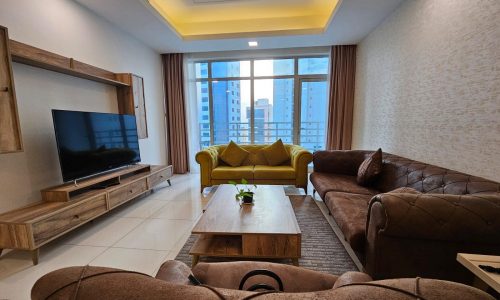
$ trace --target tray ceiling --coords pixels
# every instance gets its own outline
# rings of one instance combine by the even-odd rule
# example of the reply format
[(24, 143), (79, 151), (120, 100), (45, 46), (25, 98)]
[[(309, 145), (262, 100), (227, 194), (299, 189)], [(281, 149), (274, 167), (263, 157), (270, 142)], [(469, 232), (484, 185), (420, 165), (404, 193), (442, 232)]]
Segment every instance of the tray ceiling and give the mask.
[(336, 0), (147, 0), (149, 4), (171, 26), (182, 39), (189, 40), (232, 38), (255, 36), (295, 35), (300, 34), (316, 34), (323, 33), (328, 26), (340, 1)]

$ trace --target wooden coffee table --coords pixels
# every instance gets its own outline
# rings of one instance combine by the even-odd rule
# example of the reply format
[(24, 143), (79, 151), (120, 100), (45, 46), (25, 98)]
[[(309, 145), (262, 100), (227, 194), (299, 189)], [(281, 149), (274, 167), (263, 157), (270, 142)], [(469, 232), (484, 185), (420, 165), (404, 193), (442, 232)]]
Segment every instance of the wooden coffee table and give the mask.
[(500, 256), (484, 255), (473, 254), (457, 253), (457, 261), (473, 273), (476, 277), (473, 285), (478, 288), (483, 290), (487, 290), (487, 286), (489, 286), (495, 290), (500, 294), (500, 274), (493, 273), (487, 272), (478, 267), (480, 265), (488, 265), (496, 267), (500, 267)]
[(254, 201), (253, 205), (244, 205), (240, 206), (239, 201), (235, 200), (236, 188), (232, 185), (220, 185), (210, 201), (207, 205), (203, 214), (191, 233), (200, 235), (190, 251), (193, 268), (198, 262), (200, 256), (217, 257), (263, 258), (272, 259), (291, 259), (294, 265), (298, 265), (298, 260), (301, 256), (301, 233), (290, 201), (284, 192), (283, 186), (274, 186), (260, 185), (255, 190)]

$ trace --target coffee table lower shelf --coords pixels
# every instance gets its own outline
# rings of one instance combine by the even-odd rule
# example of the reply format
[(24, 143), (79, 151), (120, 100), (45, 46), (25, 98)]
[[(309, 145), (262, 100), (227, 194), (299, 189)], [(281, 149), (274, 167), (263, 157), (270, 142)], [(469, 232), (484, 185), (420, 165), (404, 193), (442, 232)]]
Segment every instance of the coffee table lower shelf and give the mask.
[(291, 259), (293, 264), (298, 266), (298, 260), (301, 256), (301, 234), (253, 234), (231, 235), (207, 234), (199, 234), (198, 238), (192, 247), (189, 254), (192, 255), (192, 268), (198, 263), (200, 256), (213, 257), (232, 257), (273, 259)]

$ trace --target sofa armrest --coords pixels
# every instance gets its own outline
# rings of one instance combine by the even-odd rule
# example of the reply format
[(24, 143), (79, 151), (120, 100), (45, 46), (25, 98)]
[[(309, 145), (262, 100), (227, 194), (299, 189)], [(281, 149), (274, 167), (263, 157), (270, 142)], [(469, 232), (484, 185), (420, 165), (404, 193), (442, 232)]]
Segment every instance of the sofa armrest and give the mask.
[(291, 165), (294, 169), (296, 174), (296, 186), (307, 186), (307, 182), (308, 166), (313, 159), (313, 155), (308, 151), (302, 147), (297, 145), (292, 145), (290, 149)]
[(373, 151), (353, 150), (325, 150), (323, 151), (315, 151), (313, 155), (314, 170), (315, 172), (332, 173), (348, 175), (356, 175), (361, 164), (369, 154), (373, 153)]
[(201, 151), (198, 152), (195, 157), (196, 161), (200, 166), (201, 186), (210, 186), (211, 174), (212, 170), (218, 165), (218, 150), (216, 146), (210, 146)]
[(155, 277), (156, 278), (173, 284), (188, 285), (190, 284), (189, 278), (188, 278), (191, 273), (191, 269), (184, 263), (180, 261), (170, 260), (163, 263), (159, 269)]
[(472, 279), (472, 275), (459, 265), (456, 261), (456, 253), (460, 252), (484, 254), (500, 254), (500, 194), (476, 194), (472, 195), (387, 193), (377, 195), (370, 200), (366, 229), (366, 270), (374, 279), (387, 278), (420, 276), (424, 277), (441, 278), (466, 283)]
[[(221, 298), (215, 293), (207, 288), (189, 285), (183, 285), (175, 284), (154, 278), (148, 275), (135, 273), (130, 271), (110, 268), (91, 266), (83, 267), (79, 266), (60, 269), (47, 273), (36, 281), (31, 291), (31, 299), (38, 300), (72, 299), (87, 300), (101, 299), (112, 300), (135, 299), (166, 299), (170, 300), (201, 299), (217, 300)], [(233, 291), (218, 289), (216, 290), (228, 299), (241, 299), (253, 294), (251, 292), (241, 291)]]
[(380, 233), (388, 236), (409, 238), (459, 242), (492, 243), (500, 244), (500, 194), (462, 195), (440, 194), (427, 194), (387, 193), (376, 195), (371, 201), (369, 207), (370, 212), (367, 223), (367, 231), (376, 230)]

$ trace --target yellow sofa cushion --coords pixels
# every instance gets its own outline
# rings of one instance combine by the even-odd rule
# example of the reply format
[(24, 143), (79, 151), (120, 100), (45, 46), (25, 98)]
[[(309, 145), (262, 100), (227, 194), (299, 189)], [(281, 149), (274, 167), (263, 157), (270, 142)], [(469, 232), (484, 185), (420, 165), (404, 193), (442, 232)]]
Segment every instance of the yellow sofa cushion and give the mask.
[(294, 179), (296, 175), (295, 169), (290, 166), (272, 166), (262, 165), (258, 165), (254, 167), (254, 179)]
[(218, 166), (212, 170), (211, 177), (213, 179), (219, 179), (235, 180), (239, 181), (243, 178), (247, 180), (253, 180), (254, 176), (253, 172), (254, 170), (254, 166), (241, 166), (237, 167), (225, 166)]
[(229, 165), (233, 167), (237, 167), (241, 165), (244, 160), (246, 159), (249, 154), (249, 152), (242, 148), (232, 141), (230, 141), (230, 143), (220, 155), (220, 159)]
[(282, 164), (289, 160), (290, 158), (289, 154), (286, 149), (281, 139), (280, 139), (276, 141), (276, 142), (269, 146), (262, 148), (262, 152), (267, 161), (270, 166), (277, 166)]

